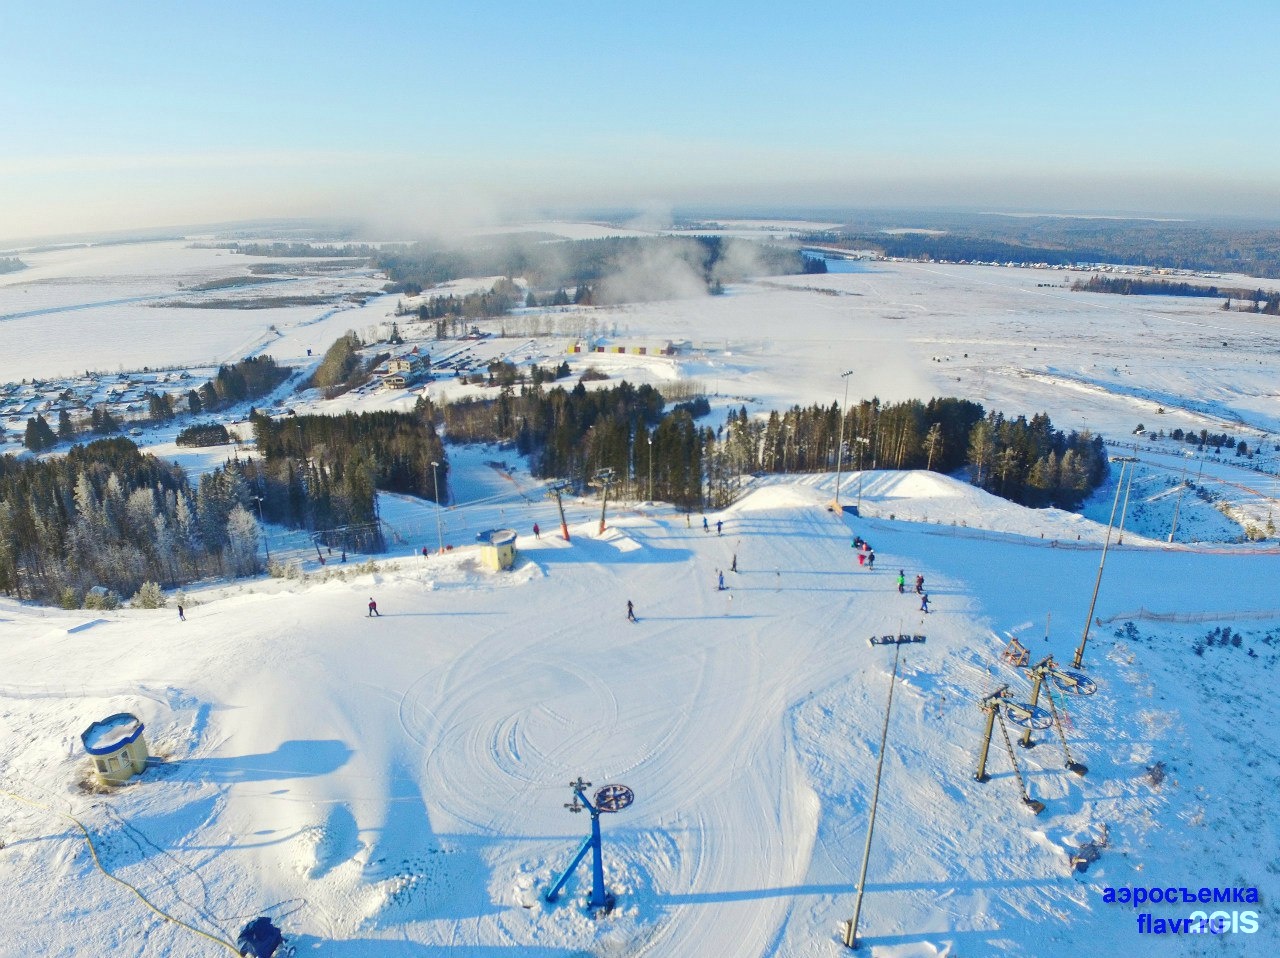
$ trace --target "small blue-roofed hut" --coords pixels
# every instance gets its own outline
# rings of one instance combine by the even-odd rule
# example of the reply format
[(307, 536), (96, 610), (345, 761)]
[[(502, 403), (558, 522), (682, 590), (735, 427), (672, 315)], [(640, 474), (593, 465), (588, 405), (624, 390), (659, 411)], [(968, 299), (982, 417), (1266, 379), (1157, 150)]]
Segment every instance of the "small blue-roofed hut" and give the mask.
[(516, 553), (515, 545), (517, 533), (510, 529), (495, 529), (478, 533), (476, 538), (481, 547), (481, 561), (487, 567), (497, 571), (509, 570), (513, 566)]
[(97, 777), (106, 784), (121, 784), (136, 774), (140, 774), (146, 767), (148, 752), (143, 733), (144, 725), (136, 716), (129, 713), (117, 713), (91, 725), (80, 735), (87, 754), (93, 757)]

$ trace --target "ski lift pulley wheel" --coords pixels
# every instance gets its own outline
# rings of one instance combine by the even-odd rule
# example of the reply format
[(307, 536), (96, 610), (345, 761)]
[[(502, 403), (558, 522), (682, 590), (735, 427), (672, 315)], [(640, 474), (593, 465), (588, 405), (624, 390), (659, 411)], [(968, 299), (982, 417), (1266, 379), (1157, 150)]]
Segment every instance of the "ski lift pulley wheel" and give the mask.
[(1096, 691), (1096, 683), (1083, 673), (1065, 669), (1054, 669), (1049, 673), (1055, 686), (1062, 691), (1079, 695), (1093, 695)]
[(1021, 727), (1041, 730), (1049, 728), (1053, 723), (1052, 715), (1046, 709), (1026, 703), (1006, 702), (1005, 707), (1005, 713), (1010, 722)]
[(595, 794), (594, 803), (599, 811), (611, 813), (620, 811), (630, 806), (634, 800), (634, 793), (628, 786), (617, 784), (602, 786)]

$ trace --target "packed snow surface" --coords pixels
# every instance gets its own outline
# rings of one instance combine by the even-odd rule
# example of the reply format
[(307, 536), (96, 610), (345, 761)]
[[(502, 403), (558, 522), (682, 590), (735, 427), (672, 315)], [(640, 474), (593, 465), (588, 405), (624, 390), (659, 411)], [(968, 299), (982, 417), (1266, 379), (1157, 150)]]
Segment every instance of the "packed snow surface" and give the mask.
[[(1031, 794), (1048, 806), (1038, 818), (1021, 806), (1018, 782), (997, 734), (985, 785), (972, 781), (984, 720), (977, 699), (1006, 682), (1025, 700), (1029, 683), (998, 657), (1010, 634), (1066, 665), (1084, 622), (1105, 530), (1071, 516), (1023, 511), (949, 479), (913, 473), (871, 475), (860, 519), (829, 512), (834, 476), (765, 480), (708, 524), (661, 506), (623, 506), (601, 535), (594, 504), (570, 502), (571, 542), (561, 540), (553, 504), (520, 496), (472, 508), (467, 527), (520, 526), (518, 565), (506, 574), (483, 570), (473, 544), (425, 558), (415, 554), (300, 580), (259, 580), (190, 596), (184, 623), (170, 610), (120, 610), (88, 633), (67, 632), (84, 614), (3, 604), (4, 789), (45, 807), (5, 802), (0, 878), (13, 902), (7, 933), (22, 953), (208, 954), (209, 942), (157, 917), (95, 870), (82, 836), (57, 813), (74, 813), (94, 835), (103, 864), (172, 915), (225, 938), (259, 911), (276, 916), (302, 954), (471, 953), (707, 955), (711, 954), (782, 955), (838, 954), (838, 923), (850, 915), (895, 647), (868, 644), (870, 636), (912, 634), (927, 640), (902, 646), (861, 929), (871, 954), (1073, 954), (1106, 937), (1128, 954), (1167, 954), (1171, 942), (1137, 934), (1133, 909), (1101, 902), (1105, 885), (1253, 885), (1277, 893), (1274, 830), (1263, 810), (1267, 766), (1221, 773), (1239, 736), (1237, 714), (1275, 670), (1280, 613), (1270, 587), (1275, 557), (1221, 549), (1209, 554), (1139, 540), (1111, 550), (1085, 663), (1098, 695), (1064, 702), (1066, 743), (1089, 774), (1070, 775), (1053, 732), (1017, 756)], [(563, 810), (575, 777), (634, 788), (636, 804), (604, 820), (605, 880), (618, 908), (594, 920), (583, 910), (591, 875), (584, 866), (555, 905), (540, 899), (583, 838), (586, 821)], [(131, 785), (100, 795), (83, 790), (88, 765), (74, 732), (96, 717), (128, 708), (144, 720), (159, 764)], [(1068, 857), (1105, 830), (1108, 843), (1087, 873), (1072, 873)], [(1250, 752), (1265, 757), (1280, 742), (1266, 723), (1251, 729)], [(977, 524), (1004, 511), (1024, 517), (1020, 531), (983, 531)], [(1224, 624), (1244, 637), (1191, 652), (1196, 638)], [(886, 517), (906, 498), (929, 510), (930, 521)], [(875, 568), (855, 564), (854, 535), (873, 544)], [(923, 574), (930, 612), (911, 590)], [(1225, 953), (1250, 954), (1239, 934)], [(846, 502), (860, 477), (842, 478)], [(624, 620), (629, 598), (640, 621)]]

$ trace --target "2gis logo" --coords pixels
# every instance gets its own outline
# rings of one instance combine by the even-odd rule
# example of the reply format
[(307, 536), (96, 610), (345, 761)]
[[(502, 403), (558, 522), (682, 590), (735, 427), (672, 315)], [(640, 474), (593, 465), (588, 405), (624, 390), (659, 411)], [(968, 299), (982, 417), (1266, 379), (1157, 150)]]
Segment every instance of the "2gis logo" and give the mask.
[(1254, 911), (1217, 911), (1210, 913), (1195, 910), (1189, 917), (1190, 922), (1189, 933), (1212, 934), (1238, 933), (1251, 934), (1258, 932), (1258, 913)]

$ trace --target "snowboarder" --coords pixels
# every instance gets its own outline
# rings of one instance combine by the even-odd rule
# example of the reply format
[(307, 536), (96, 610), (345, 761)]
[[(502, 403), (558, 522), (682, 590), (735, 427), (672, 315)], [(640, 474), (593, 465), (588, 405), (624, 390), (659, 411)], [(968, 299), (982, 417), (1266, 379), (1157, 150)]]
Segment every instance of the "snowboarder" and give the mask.
[(718, 590), (722, 591), (725, 590), (724, 578), (723, 571), (717, 569), (718, 579)]
[(535, 522), (532, 528), (536, 539), (540, 539), (540, 530), (539, 525)]
[(702, 518), (702, 525), (705, 533), (709, 532), (708, 520), (704, 515)]
[(918, 594), (923, 594), (923, 588), (924, 578), (922, 574), (918, 574), (915, 579), (915, 592)]
[(731, 572), (736, 573), (738, 572), (737, 566), (736, 553), (733, 553), (730, 569)]
[(873, 568), (875, 560), (875, 555), (874, 551), (868, 551), (867, 556), (867, 568), (869, 569)]
[(178, 616), (180, 621), (185, 621), (184, 609), (182, 605), (178, 605), (177, 608)]
[(904, 594), (905, 590), (905, 571), (900, 569), (897, 580), (897, 587), (900, 594)]
[(923, 593), (922, 596), (920, 609), (922, 612), (927, 614), (929, 611), (928, 606), (929, 602), (929, 598), (927, 593)]
[(722, 535), (722, 521), (718, 520), (716, 524), (717, 532), (718, 535)]
[(367, 617), (371, 617), (376, 616), (380, 617), (380, 613), (378, 611), (376, 602), (371, 596), (368, 603), (368, 612)]
[(627, 602), (627, 619), (632, 622), (637, 622), (632, 601), (628, 599)]

